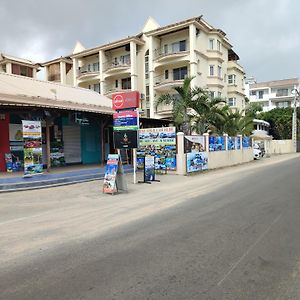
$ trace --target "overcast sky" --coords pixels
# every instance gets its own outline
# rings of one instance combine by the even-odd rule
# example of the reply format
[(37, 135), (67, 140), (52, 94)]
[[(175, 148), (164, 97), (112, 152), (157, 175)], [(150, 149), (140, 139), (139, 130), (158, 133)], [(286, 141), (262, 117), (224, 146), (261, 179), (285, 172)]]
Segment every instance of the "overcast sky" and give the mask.
[(57, 57), (71, 54), (77, 39), (87, 48), (96, 46), (139, 33), (148, 17), (152, 16), (162, 26), (196, 16), (203, 15), (204, 19), (213, 26), (220, 28), (224, 31), (240, 57), (240, 63), (244, 66), (247, 76), (253, 76), (259, 81), (299, 77), (300, 57), (300, 0), (186, 0), (182, 1), (174, 0), (117, 0), (5, 0), (0, 0), (0, 52), (25, 58), (38, 62), (43, 62)]

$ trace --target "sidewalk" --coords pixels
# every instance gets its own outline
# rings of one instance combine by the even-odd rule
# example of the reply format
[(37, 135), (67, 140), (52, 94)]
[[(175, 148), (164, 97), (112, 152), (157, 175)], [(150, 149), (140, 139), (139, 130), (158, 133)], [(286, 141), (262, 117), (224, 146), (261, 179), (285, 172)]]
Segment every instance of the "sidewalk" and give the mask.
[[(105, 166), (101, 165), (84, 166), (80, 165), (81, 166), (72, 166), (61, 168), (56, 168), (52, 169), (49, 173), (45, 170), (44, 174), (36, 175), (31, 177), (23, 178), (23, 172), (7, 173), (1, 174), (0, 179), (0, 192), (8, 192), (41, 188), (53, 186), (63, 185), (82, 182), (95, 180), (103, 178), (105, 173)], [(128, 165), (125, 165), (124, 168), (125, 173), (132, 172), (132, 166)]]

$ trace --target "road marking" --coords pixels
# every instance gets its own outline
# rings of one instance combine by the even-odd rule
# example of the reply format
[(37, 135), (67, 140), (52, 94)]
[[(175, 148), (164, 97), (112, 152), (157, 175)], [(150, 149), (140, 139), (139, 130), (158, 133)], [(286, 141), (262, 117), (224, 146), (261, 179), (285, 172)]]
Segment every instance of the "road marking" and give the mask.
[(281, 218), (282, 214), (282, 213), (278, 215), (269, 226), (259, 237), (255, 242), (255, 243), (248, 248), (248, 249), (240, 258), (230, 269), (225, 275), (217, 284), (219, 286), (225, 281), (232, 272), (240, 263), (251, 251), (263, 238), (270, 230), (275, 223)]

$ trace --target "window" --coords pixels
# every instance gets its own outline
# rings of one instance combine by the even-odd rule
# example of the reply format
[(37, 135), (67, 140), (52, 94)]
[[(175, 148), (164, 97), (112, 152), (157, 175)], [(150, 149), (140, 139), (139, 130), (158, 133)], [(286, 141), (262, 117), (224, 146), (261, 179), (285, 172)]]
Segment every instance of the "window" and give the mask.
[(184, 39), (183, 41), (172, 43), (172, 53), (178, 53), (176, 52), (186, 51), (186, 42)]
[(98, 72), (99, 70), (99, 61), (98, 63), (94, 63), (93, 66), (93, 70), (94, 72)]
[(276, 96), (277, 97), (288, 96), (288, 89), (277, 89)]
[(234, 74), (230, 74), (232, 75), (228, 75), (228, 84), (235, 84), (236, 82), (236, 75)]
[(264, 91), (258, 91), (258, 97), (259, 99), (263, 99)]
[(145, 54), (145, 79), (148, 79), (149, 77), (149, 50), (147, 50)]
[(120, 59), (119, 60), (121, 65), (129, 65), (130, 63), (130, 54), (126, 54), (128, 55), (124, 55), (120, 56)]
[(225, 73), (224, 75), (224, 83), (226, 83), (227, 79), (227, 75)]
[(232, 106), (236, 106), (236, 98), (228, 98), (228, 105), (232, 107)]
[(214, 39), (209, 39), (209, 49), (212, 50), (214, 49)]
[(168, 79), (169, 77), (169, 71), (167, 70), (165, 70), (165, 79)]
[(163, 51), (164, 54), (168, 54), (168, 46), (169, 45), (165, 44), (163, 49), (164, 53)]
[(115, 80), (115, 88), (118, 88), (118, 80)]
[(255, 96), (256, 96), (256, 91), (254, 90), (255, 91), (250, 91), (250, 95)]
[(221, 43), (218, 39), (217, 41), (217, 50), (220, 51), (221, 51)]
[(130, 77), (128, 78), (122, 79), (122, 89), (131, 89), (131, 79)]
[(222, 94), (221, 92), (218, 92), (218, 98), (221, 98)]
[(222, 67), (220, 66), (218, 66), (218, 77), (221, 78), (222, 76)]
[(210, 65), (209, 68), (209, 76), (214, 76), (214, 65)]
[(95, 92), (100, 93), (100, 83), (94, 84), (94, 87), (93, 88)]
[(214, 91), (210, 91), (209, 94), (211, 98), (214, 98), (215, 96), (215, 92)]
[(183, 68), (179, 68), (173, 69), (173, 80), (182, 80), (186, 78), (187, 74), (187, 67), (181, 67)]
[(88, 64), (87, 67), (88, 72), (92, 71), (91, 70), (91, 66), (92, 65)]
[(276, 107), (281, 108), (286, 108), (291, 106), (289, 102), (288, 101), (284, 101), (282, 102), (278, 102), (276, 103)]

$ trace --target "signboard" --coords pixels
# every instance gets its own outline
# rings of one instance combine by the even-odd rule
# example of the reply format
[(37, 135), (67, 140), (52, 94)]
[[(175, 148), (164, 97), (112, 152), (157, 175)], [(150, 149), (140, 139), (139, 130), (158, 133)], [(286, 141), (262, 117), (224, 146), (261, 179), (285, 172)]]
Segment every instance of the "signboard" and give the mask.
[(210, 136), (209, 139), (209, 151), (224, 151), (225, 149), (225, 138), (222, 136)]
[(241, 141), (240, 137), (236, 137), (236, 144), (235, 142), (236, 146), (236, 150), (240, 150), (241, 148)]
[(115, 149), (132, 149), (137, 148), (138, 139), (137, 138), (137, 131), (135, 130), (122, 130), (120, 131), (115, 131), (113, 132), (114, 146)]
[(251, 146), (251, 138), (246, 136), (245, 135), (242, 139), (242, 147), (245, 148), (251, 148), (252, 144)]
[(228, 150), (235, 150), (236, 148), (236, 137), (228, 137)]
[(191, 153), (187, 153), (187, 173), (195, 172), (205, 170), (209, 169), (208, 168), (208, 154), (205, 152), (189, 152)]
[(124, 173), (122, 165), (120, 158), (118, 154), (109, 154), (108, 157), (105, 173), (104, 178), (103, 189), (103, 193), (107, 193), (114, 194), (114, 193), (119, 191), (120, 190), (127, 190), (127, 186), (124, 177)]
[(149, 154), (145, 155), (144, 164), (144, 182), (155, 181), (155, 157), (152, 155), (147, 155)]
[(23, 140), (22, 124), (9, 124), (9, 138), (10, 142), (14, 141), (15, 142), (22, 142)]
[(140, 95), (138, 91), (134, 91), (130, 92), (126, 92), (114, 93), (112, 95), (112, 108), (117, 111), (120, 110), (131, 108), (137, 108), (139, 107)]
[(157, 128), (139, 129), (139, 152), (143, 150), (145, 154), (150, 154), (155, 155), (155, 170), (176, 170), (176, 127), (163, 127), (161, 128)]
[(196, 135), (192, 135), (190, 136), (185, 136), (184, 143), (184, 147), (185, 153), (196, 152), (201, 152), (205, 151), (205, 140), (204, 136)]
[(138, 119), (138, 112), (135, 110), (127, 110), (125, 111), (117, 112), (113, 114), (113, 126), (114, 131), (125, 130), (138, 130)]
[(41, 121), (26, 121), (22, 120), (22, 126), (24, 145), (24, 175), (31, 175), (40, 174), (43, 172), (42, 155), (42, 142)]

